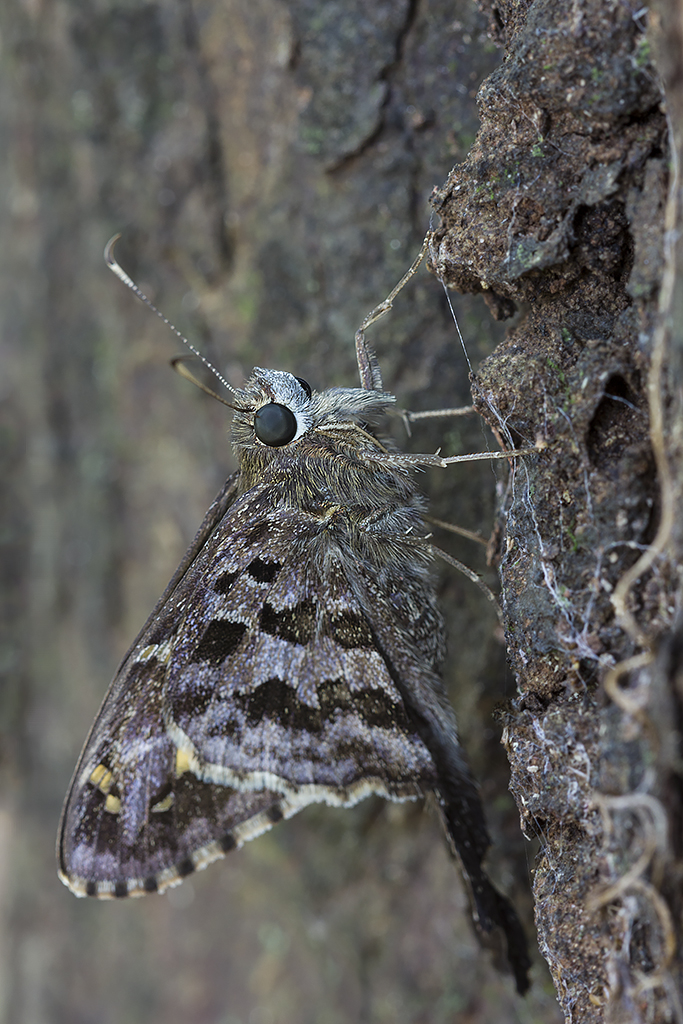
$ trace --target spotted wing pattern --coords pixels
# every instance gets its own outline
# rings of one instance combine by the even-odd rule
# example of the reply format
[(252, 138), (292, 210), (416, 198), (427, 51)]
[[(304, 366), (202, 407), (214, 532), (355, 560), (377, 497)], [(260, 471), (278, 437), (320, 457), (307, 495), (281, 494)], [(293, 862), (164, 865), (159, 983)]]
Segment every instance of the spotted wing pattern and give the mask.
[(131, 649), (110, 689), (77, 768), (65, 808), (58, 846), (62, 879), (79, 895), (120, 896), (163, 890), (310, 803), (321, 801), (346, 807), (375, 792), (391, 799), (413, 799), (436, 784), (436, 764), (396, 685), (336, 549), (325, 518), (284, 506), (267, 509), (265, 492), (255, 488), (233, 502)]

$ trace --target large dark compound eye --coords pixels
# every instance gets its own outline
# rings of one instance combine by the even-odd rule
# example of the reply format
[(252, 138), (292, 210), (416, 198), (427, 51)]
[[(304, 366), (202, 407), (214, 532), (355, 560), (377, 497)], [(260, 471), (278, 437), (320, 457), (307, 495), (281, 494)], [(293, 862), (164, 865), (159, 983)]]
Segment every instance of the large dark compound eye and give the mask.
[(311, 387), (308, 382), (301, 378), (295, 376), (295, 378), (302, 388), (306, 394), (309, 399), (312, 397), (312, 391)]
[(275, 403), (271, 403), (260, 408), (256, 413), (254, 419), (254, 429), (257, 437), (262, 443), (276, 448), (287, 444), (296, 436), (298, 423), (295, 416), (288, 407)]

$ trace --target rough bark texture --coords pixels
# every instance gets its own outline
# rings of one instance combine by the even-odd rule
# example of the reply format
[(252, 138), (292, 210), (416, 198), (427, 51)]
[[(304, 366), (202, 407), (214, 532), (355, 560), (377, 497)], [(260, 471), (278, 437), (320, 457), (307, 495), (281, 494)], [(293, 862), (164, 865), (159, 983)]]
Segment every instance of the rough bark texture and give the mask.
[[(0, 732), (0, 1021), (279, 1024), (358, 1022), (557, 1022), (562, 1015), (540, 956), (531, 994), (523, 1001), (474, 940), (461, 887), (433, 815), (421, 808), (370, 801), (351, 811), (311, 809), (166, 896), (109, 905), (75, 900), (56, 880), (52, 847), (61, 801), (79, 748), (117, 661), (159, 595), (230, 465), (225, 411), (166, 370), (174, 339), (105, 269), (100, 253), (110, 234), (124, 232), (116, 255), (138, 282), (230, 379), (240, 383), (253, 364), (289, 369), (319, 387), (355, 383), (352, 332), (407, 268), (429, 223), (428, 193), (458, 164), (434, 199), (442, 221), (433, 266), (455, 289), (482, 292), (496, 318), (519, 311), (508, 339), (480, 298), (453, 298), (476, 374), (473, 391), (482, 414), (499, 434), (549, 443), (496, 489), (505, 509), (497, 533), (511, 664), (521, 695), (504, 711), (504, 733), (524, 829), (541, 843), (534, 883), (538, 934), (568, 1020), (675, 1020), (679, 962), (668, 949), (669, 930), (679, 927), (681, 627), (675, 621), (681, 541), (680, 473), (683, 300), (675, 273), (682, 243), (664, 245), (665, 206), (670, 230), (680, 222), (661, 101), (641, 14), (599, 1), (498, 3), (483, 16), (465, 1), (163, 0), (26, 0), (3, 11), (0, 115), (7, 158), (0, 166), (1, 292), (0, 456), (3, 488)], [(468, 581), (445, 574), (441, 587), (451, 641), (448, 680), (470, 760), (482, 786), (494, 840), (490, 871), (533, 924), (528, 863), (492, 711), (515, 690), (493, 614)], [(372, 334), (387, 383), (409, 409), (467, 403), (467, 370), (440, 283), (423, 273)], [(492, 470), (467, 466), (424, 474), (434, 516), (489, 534), (495, 520)], [(654, 36), (675, 126), (682, 120), (680, 10), (662, 0)], [(474, 451), (486, 444), (479, 423), (415, 428), (413, 450)], [(620, 581), (654, 539), (659, 557), (613, 605)], [(474, 545), (439, 535), (441, 546), (493, 578)], [(640, 653), (640, 672), (610, 677), (609, 668)], [(653, 395), (663, 395), (664, 443), (653, 428)], [(664, 317), (656, 311), (662, 278), (669, 289)], [(478, 137), (474, 95), (485, 76)], [(651, 373), (665, 345), (667, 372)]]
[[(456, 166), (432, 200), (444, 223), (435, 238), (432, 262), (440, 276), (459, 291), (482, 291), (495, 315), (503, 318), (522, 308), (522, 320), (477, 372), (472, 385), (478, 408), (494, 429), (516, 442), (543, 439), (549, 447), (517, 470), (503, 509), (498, 554), (506, 619), (507, 646), (520, 694), (508, 710), (504, 740), (525, 832), (542, 843), (533, 881), (539, 939), (568, 1021), (664, 1021), (681, 1019), (681, 840), (680, 734), (681, 380), (673, 286), (677, 256), (673, 236), (665, 236), (665, 209), (670, 230), (678, 223), (679, 184), (673, 178), (665, 109), (642, 12), (599, 0), (568, 5), (538, 0), (530, 4), (491, 4), (490, 23), (506, 46), (506, 59), (479, 90), (481, 130), (465, 162)], [(680, 29), (674, 41), (658, 20), (652, 35), (671, 65), (667, 86), (676, 93), (681, 60)], [(681, 15), (671, 4), (669, 33)]]

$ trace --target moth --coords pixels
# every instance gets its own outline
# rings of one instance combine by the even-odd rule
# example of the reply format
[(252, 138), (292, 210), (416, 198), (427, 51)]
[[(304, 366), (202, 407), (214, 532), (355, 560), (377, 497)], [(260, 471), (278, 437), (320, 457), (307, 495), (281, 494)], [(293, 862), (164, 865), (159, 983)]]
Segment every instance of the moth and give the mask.
[[(530, 963), (523, 930), (513, 906), (490, 882), (482, 863), (490, 841), (478, 790), (458, 741), (455, 718), (439, 673), (445, 650), (443, 625), (430, 568), (435, 552), (425, 528), (425, 502), (414, 484), (412, 470), (421, 465), (445, 465), (458, 458), (405, 454), (376, 434), (373, 424), (393, 406), (395, 397), (384, 390), (377, 360), (365, 337), (366, 328), (387, 310), (426, 252), (429, 235), (420, 255), (388, 299), (367, 317), (355, 335), (360, 388), (334, 387), (318, 392), (290, 372), (258, 368), (233, 395), (232, 444), (239, 466), (214, 500), (191, 546), (113, 679), (78, 761), (62, 813), (57, 850), (60, 879), (78, 896), (116, 898), (161, 892), (314, 802), (349, 807), (373, 793), (398, 802), (434, 793), (448, 841), (468, 887), (474, 922), (480, 934), (502, 929), (518, 992), (527, 990)], [(114, 237), (104, 252), (109, 267), (151, 306), (113, 257)]]

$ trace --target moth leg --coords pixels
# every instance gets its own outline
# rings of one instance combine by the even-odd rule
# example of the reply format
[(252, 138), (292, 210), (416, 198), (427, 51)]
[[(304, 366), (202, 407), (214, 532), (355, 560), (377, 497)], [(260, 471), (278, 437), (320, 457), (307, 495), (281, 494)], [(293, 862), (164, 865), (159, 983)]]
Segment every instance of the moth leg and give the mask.
[(429, 515), (425, 515), (424, 520), (431, 525), (443, 530), (456, 534), (488, 548), (488, 541), (479, 533), (436, 518)]
[(438, 453), (428, 454), (397, 452), (380, 452), (371, 450), (363, 451), (364, 460), (387, 466), (406, 468), (421, 466), (434, 466), (442, 468), (455, 463), (478, 461), (488, 461), (506, 459), (510, 460), (522, 456), (534, 454), (544, 450), (548, 445), (540, 440), (535, 446), (526, 448), (474, 453), (456, 456), (442, 456)]
[(478, 410), (472, 405), (457, 408), (453, 408), (430, 410), (415, 412), (407, 410), (396, 410), (396, 414), (400, 416), (408, 437), (412, 437), (411, 424), (420, 420), (466, 416), (474, 414)]
[(356, 333), (355, 338), (356, 351), (361, 387), (367, 390), (382, 390), (382, 381), (381, 374), (375, 353), (369, 345), (365, 337), (365, 330), (392, 309), (394, 300), (403, 288), (416, 273), (424, 259), (432, 241), (433, 233), (430, 228), (425, 237), (420, 252), (408, 270), (390, 293), (388, 297), (366, 316)]
[(492, 604), (501, 625), (504, 625), (502, 610), (494, 594), (480, 576), (463, 563), (434, 545), (429, 545), (431, 552), (445, 561), (456, 569), (473, 583), (484, 595), (488, 601)]

